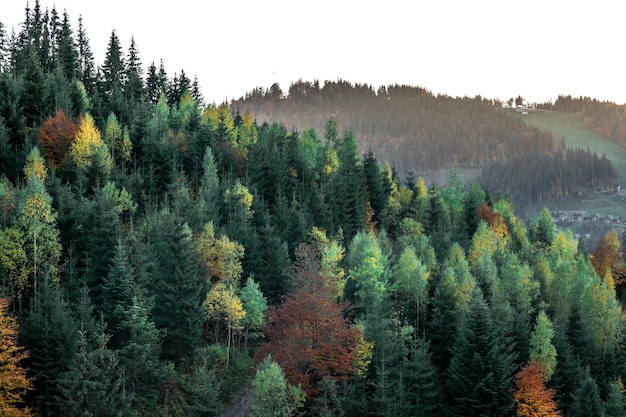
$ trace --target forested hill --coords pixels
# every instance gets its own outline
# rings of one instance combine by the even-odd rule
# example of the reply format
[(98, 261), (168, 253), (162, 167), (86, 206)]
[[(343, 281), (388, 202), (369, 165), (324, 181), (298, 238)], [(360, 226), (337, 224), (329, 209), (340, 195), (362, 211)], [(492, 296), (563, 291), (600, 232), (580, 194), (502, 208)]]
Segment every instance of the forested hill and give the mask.
[(328, 120), (333, 119), (340, 128), (350, 130), (355, 136), (361, 152), (370, 151), (380, 160), (389, 162), (401, 178), (410, 173), (422, 174), (452, 167), (479, 167), (483, 169), (479, 182), (492, 192), (510, 194), (520, 214), (535, 203), (574, 194), (584, 187), (613, 191), (619, 182), (618, 176), (607, 158), (582, 149), (565, 151), (563, 140), (556, 140), (551, 133), (528, 125), (509, 111), (503, 110), (500, 102), (479, 98), (454, 98), (443, 95), (434, 95), (423, 88), (400, 85), (392, 85), (375, 90), (367, 85), (341, 81), (323, 83), (299, 81), (291, 85), (287, 94), (275, 84), (268, 90), (257, 88), (241, 99), (231, 102), (231, 110), (254, 117), (258, 123), (277, 121), (299, 131), (312, 127), (319, 132), (326, 132)]
[(361, 151), (371, 150), (378, 159), (390, 162), (401, 176), (411, 171), (421, 173), (453, 166), (480, 166), (494, 162), (502, 162), (534, 151), (544, 155), (562, 147), (562, 143), (556, 143), (551, 134), (526, 126), (521, 120), (497, 109), (492, 100), (478, 98), (453, 98), (448, 96), (436, 95), (422, 88), (402, 85), (392, 85), (375, 90), (367, 85), (340, 81), (326, 81), (322, 87), (316, 82), (299, 81), (291, 85), (288, 92), (284, 92), (276, 84), (266, 91), (259, 88), (255, 89), (244, 98), (231, 102), (231, 108), (243, 114), (247, 112), (260, 123), (264, 121), (278, 121), (299, 131), (312, 127), (322, 133), (329, 118), (335, 119), (341, 128), (352, 131), (358, 141)]
[[(90, 53), (86, 24), (73, 28), (67, 13), (43, 10), (36, 0), (17, 34), (9, 37), (0, 25), (0, 416), (217, 417), (236, 395), (247, 394), (250, 416), (513, 416), (518, 415), (623, 416), (626, 409), (622, 382), (626, 373), (626, 338), (621, 277), (626, 277), (618, 233), (609, 231), (590, 257), (580, 251), (571, 232), (558, 232), (547, 209), (527, 225), (519, 220), (510, 201), (476, 184), (464, 184), (452, 169), (445, 184), (428, 186), (423, 179), (401, 179), (387, 162), (359, 149), (355, 134), (323, 116), (323, 129), (295, 131), (280, 123), (263, 123), (226, 105), (204, 105), (199, 87), (182, 72), (168, 76), (164, 64), (142, 71), (139, 48), (133, 40), (125, 49), (113, 31), (101, 66)], [(595, 159), (585, 152), (562, 155), (552, 139), (478, 100), (435, 97), (417, 88), (393, 87), (374, 95), (369, 88), (337, 84), (337, 91), (361, 91), (375, 118), (380, 100), (396, 103), (428, 102), (414, 115), (427, 129), (416, 135), (435, 149), (417, 147), (425, 159), (473, 161), (469, 137), (481, 146), (475, 161), (499, 160), (497, 175), (511, 180), (515, 169), (528, 169), (528, 149), (546, 157), (531, 167), (536, 174), (542, 165), (551, 165), (549, 181), (536, 186), (558, 192), (596, 175), (593, 164), (570, 184), (559, 181), (567, 164), (585, 165)], [(398, 139), (409, 120), (387, 113), (389, 134)], [(290, 102), (276, 94), (275, 106)], [(400, 103), (397, 114), (410, 114)]]
[(611, 102), (601, 101), (587, 97), (582, 97), (574, 98), (570, 96), (562, 95), (553, 103), (546, 103), (540, 106), (542, 108), (561, 112), (571, 114), (583, 122), (586, 127), (611, 140), (626, 147), (626, 105), (621, 105)]

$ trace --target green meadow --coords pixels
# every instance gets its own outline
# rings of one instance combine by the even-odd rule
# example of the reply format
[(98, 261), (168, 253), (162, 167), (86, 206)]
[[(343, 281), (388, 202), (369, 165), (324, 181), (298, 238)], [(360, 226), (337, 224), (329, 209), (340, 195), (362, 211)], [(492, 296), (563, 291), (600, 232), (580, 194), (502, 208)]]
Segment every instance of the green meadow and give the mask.
[[(519, 114), (528, 125), (534, 126), (545, 131), (550, 131), (556, 139), (564, 139), (566, 147), (588, 149), (600, 156), (605, 155), (612, 163), (619, 175), (620, 179), (626, 179), (626, 148), (603, 137), (585, 127), (582, 122), (571, 115), (557, 112), (541, 110), (535, 110), (526, 115)], [(552, 210), (560, 209), (565, 210), (584, 210), (595, 213), (619, 215), (626, 220), (626, 198), (622, 196), (601, 194), (590, 190), (582, 199), (573, 197), (541, 203), (542, 207), (537, 207), (538, 211), (545, 206)]]

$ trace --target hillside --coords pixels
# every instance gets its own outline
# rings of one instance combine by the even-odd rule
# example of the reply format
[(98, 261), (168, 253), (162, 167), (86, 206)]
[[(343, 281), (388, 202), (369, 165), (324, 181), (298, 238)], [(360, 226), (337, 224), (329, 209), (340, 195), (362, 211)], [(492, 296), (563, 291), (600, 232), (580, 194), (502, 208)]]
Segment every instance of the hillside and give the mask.
[(382, 87), (375, 91), (367, 85), (355, 84), (340, 80), (336, 82), (327, 81), (323, 84), (300, 81), (291, 85), (287, 94), (275, 83), (269, 90), (255, 89), (244, 98), (231, 102), (231, 108), (241, 114), (245, 114), (261, 123), (277, 121), (296, 131), (301, 131), (311, 127), (329, 137), (327, 121), (334, 120), (339, 128), (350, 130), (358, 143), (360, 152), (371, 151), (379, 160), (389, 162), (399, 177), (414, 180), (420, 175), (429, 183), (441, 184), (451, 167), (456, 168), (458, 175), (468, 183), (477, 181), (491, 192), (509, 195), (520, 213), (526, 215), (534, 206), (553, 199), (579, 194), (584, 190), (600, 190), (611, 193), (617, 186), (618, 178), (609, 161), (584, 149), (566, 151), (563, 140), (557, 140), (549, 131), (526, 123), (514, 111), (505, 111), (494, 101), (481, 98), (454, 98), (443, 95), (434, 95), (423, 88), (400, 85)]
[[(538, 109), (523, 116), (516, 112), (514, 113), (529, 125), (552, 133), (555, 138), (563, 139), (566, 147), (572, 149), (586, 149), (598, 155), (605, 155), (612, 164), (622, 182), (626, 177), (626, 147), (612, 141), (593, 131), (573, 115), (554, 111)], [(626, 197), (617, 195), (597, 193), (589, 190), (584, 198), (571, 197), (547, 202), (543, 204), (553, 210), (583, 210), (594, 213), (618, 215), (626, 219)], [(535, 208), (535, 213), (540, 210), (543, 206)]]
[(515, 117), (497, 110), (493, 101), (480, 98), (454, 98), (443, 95), (435, 95), (419, 86), (391, 85), (374, 90), (371, 86), (340, 81), (310, 82), (300, 81), (291, 85), (286, 94), (276, 84), (268, 90), (255, 89), (244, 98), (231, 102), (231, 108), (243, 114), (248, 113), (260, 124), (264, 122), (279, 122), (300, 132), (310, 127), (324, 133), (328, 119), (335, 119), (340, 129), (350, 130), (358, 141), (361, 152), (371, 150), (378, 159), (390, 162), (401, 178), (410, 172), (422, 175), (453, 166), (470, 168), (516, 157), (534, 150), (548, 155), (561, 146), (550, 135), (526, 125)]
[[(43, 12), (37, 0), (15, 36), (1, 37), (0, 75), (0, 416), (131, 416), (214, 417), (250, 410), (250, 416), (514, 416), (523, 409), (570, 416), (624, 415), (623, 381), (626, 376), (626, 328), (622, 306), (626, 273), (617, 233), (608, 233), (589, 257), (572, 235), (557, 230), (548, 210), (525, 224), (506, 195), (525, 204), (615, 187), (617, 175), (606, 157), (564, 147), (564, 142), (483, 100), (437, 96), (417, 87), (393, 86), (378, 90), (342, 82), (319, 86), (297, 83), (286, 97), (277, 86), (247, 98), (266, 114), (291, 116), (283, 123), (262, 121), (236, 104), (204, 105), (198, 85), (181, 72), (168, 77), (164, 64), (141, 72), (140, 53), (133, 41), (126, 51), (113, 30), (102, 65), (96, 65), (83, 24), (73, 30), (67, 13)], [(434, 170), (452, 166), (480, 167), (493, 188), (464, 184), (452, 169), (443, 184), (427, 184), (410, 170)], [(393, 150), (400, 175), (381, 156)], [(318, 118), (320, 125), (294, 122), (301, 115)]]

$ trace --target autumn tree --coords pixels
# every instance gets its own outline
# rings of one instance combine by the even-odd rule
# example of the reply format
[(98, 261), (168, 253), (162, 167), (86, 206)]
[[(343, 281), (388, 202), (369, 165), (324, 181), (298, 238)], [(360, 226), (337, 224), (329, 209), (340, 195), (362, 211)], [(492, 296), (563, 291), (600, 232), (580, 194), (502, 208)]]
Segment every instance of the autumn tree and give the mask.
[(55, 116), (51, 116), (46, 119), (39, 131), (39, 142), (51, 168), (57, 168), (64, 165), (71, 148), (73, 141), (79, 130), (79, 126), (75, 123), (61, 110), (57, 110)]
[(56, 224), (56, 214), (52, 206), (52, 199), (44, 185), (47, 174), (47, 170), (38, 148), (33, 148), (29, 154), (24, 169), (24, 173), (26, 177), (26, 186), (22, 189), (18, 205), (16, 227), (24, 236), (24, 249), (31, 263), (28, 267), (28, 271), (31, 278), (33, 290), (36, 291), (39, 278), (48, 276), (52, 279), (58, 279), (58, 270), (61, 253), (61, 244), (59, 240), (59, 231)]
[(301, 384), (308, 396), (316, 393), (318, 384), (326, 375), (335, 380), (345, 380), (352, 374), (355, 348), (358, 342), (358, 331), (350, 326), (344, 316), (344, 306), (333, 299), (333, 294), (327, 287), (327, 277), (320, 274), (319, 255), (307, 247), (306, 259), (292, 271), (292, 279), (301, 284), (287, 296), (283, 304), (269, 310), (265, 333), (268, 340), (259, 350), (257, 357), (262, 359), (269, 354), (282, 366), (289, 381), (294, 385)]
[(23, 396), (31, 389), (31, 379), (27, 377), (26, 370), (21, 366), (20, 362), (28, 356), (28, 352), (18, 345), (17, 339), (18, 335), (18, 325), (14, 317), (10, 316), (7, 311), (9, 301), (6, 297), (0, 300), (0, 414), (9, 417), (31, 416), (30, 409), (24, 407), (24, 403)]
[(546, 389), (540, 365), (530, 363), (517, 373), (515, 377), (516, 388), (514, 392), (514, 399), (517, 407), (516, 412), (518, 417), (556, 417), (561, 415), (553, 398), (555, 391), (552, 389)]
[(598, 275), (602, 278), (604, 278), (608, 270), (615, 271), (622, 266), (622, 253), (620, 247), (620, 241), (617, 233), (613, 228), (601, 239), (596, 248), (591, 254), (591, 261)]
[(91, 166), (92, 162), (92, 157), (96, 155), (98, 151), (104, 144), (100, 132), (97, 128), (91, 115), (87, 114), (80, 123), (80, 126), (75, 138), (71, 145), (71, 153), (76, 164), (80, 168), (85, 168)]

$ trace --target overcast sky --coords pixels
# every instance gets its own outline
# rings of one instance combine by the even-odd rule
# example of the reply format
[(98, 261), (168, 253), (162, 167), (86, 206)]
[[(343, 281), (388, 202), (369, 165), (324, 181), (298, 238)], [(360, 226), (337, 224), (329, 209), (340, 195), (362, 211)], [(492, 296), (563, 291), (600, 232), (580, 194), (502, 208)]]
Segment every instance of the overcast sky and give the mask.
[[(205, 1), (179, 0), (168, 2), (137, 0), (86, 1), (82, 0), (40, 0), (42, 9), (55, 7), (60, 14), (66, 9), (76, 33), (78, 16), (82, 15), (96, 63), (102, 64), (111, 31), (115, 29), (125, 52), (134, 36), (144, 66), (162, 59), (170, 77), (182, 68), (189, 77), (198, 76), (206, 102), (220, 102), (240, 97), (257, 86), (266, 88), (277, 81), (285, 92), (295, 80), (344, 80), (377, 86), (398, 83), (414, 85), (453, 96), (476, 96), (505, 99), (522, 95), (531, 103), (556, 99), (559, 94), (581, 95), (626, 104), (626, 26), (623, 22), (626, 6), (621, 1), (501, 0), (417, 0), (409, 1), (387, 0), (375, 2), (336, 0), (296, 1), (292, 0), (273, 0)], [(24, 18), (25, 0), (1, 0), (0, 21), (17, 31)]]

